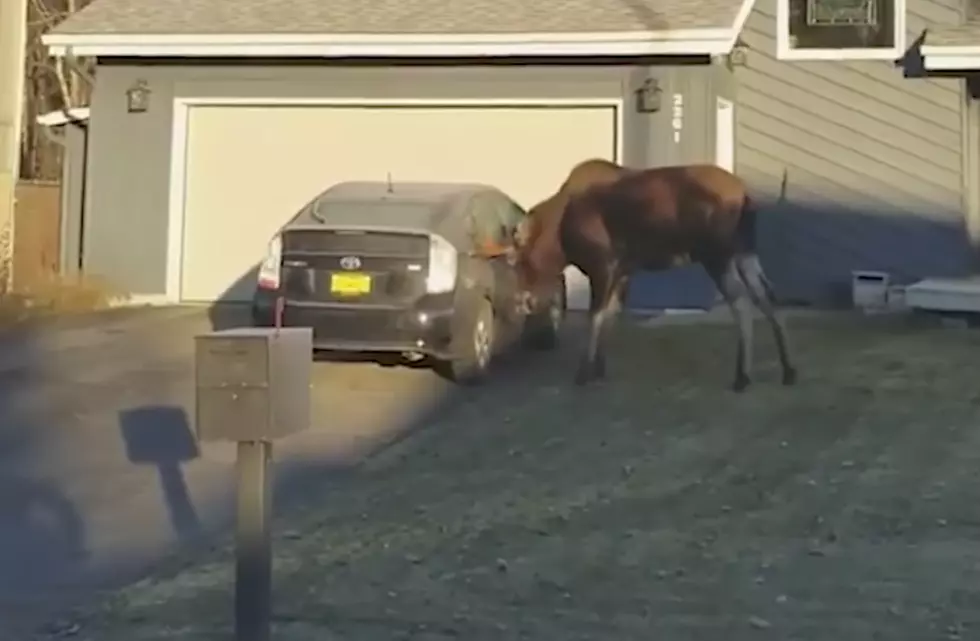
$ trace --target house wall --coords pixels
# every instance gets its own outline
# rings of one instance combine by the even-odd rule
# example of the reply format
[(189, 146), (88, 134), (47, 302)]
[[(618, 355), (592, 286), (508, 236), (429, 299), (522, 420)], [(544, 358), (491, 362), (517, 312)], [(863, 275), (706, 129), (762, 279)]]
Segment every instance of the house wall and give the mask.
[[(737, 87), (737, 169), (767, 206), (759, 217), (760, 253), (781, 298), (822, 304), (839, 302), (849, 295), (851, 269), (883, 269), (904, 283), (925, 276), (953, 276), (968, 273), (974, 264), (965, 221), (966, 202), (963, 144), (965, 101), (961, 80), (902, 76), (921, 74), (920, 60), (912, 49), (903, 67), (885, 61), (821, 62), (783, 62), (776, 60), (776, 0), (758, 0), (741, 37), (749, 49), (746, 65), (733, 68)], [(908, 0), (907, 22), (910, 48), (928, 25), (957, 23), (960, 17), (960, 0)]]
[[(670, 96), (671, 92), (697, 92), (701, 83), (711, 82), (711, 68), (707, 65), (678, 67), (666, 66), (472, 66), (386, 67), (262, 66), (150, 65), (100, 64), (91, 104), (83, 256), (83, 270), (108, 280), (115, 286), (134, 295), (165, 295), (172, 106), (175, 96), (232, 96), (410, 98), (584, 98), (625, 97), (623, 162), (640, 167), (702, 157), (705, 143), (703, 101), (688, 98), (684, 132), (679, 143), (663, 133), (671, 123)], [(663, 90), (663, 108), (655, 114), (635, 113), (632, 92), (650, 76), (660, 79)], [(149, 111), (130, 115), (126, 109), (126, 90), (139, 78), (147, 81), (152, 91)]]
[(78, 271), (84, 218), (83, 203), (84, 193), (87, 127), (69, 125), (64, 127), (65, 133), (65, 146), (62, 167), (61, 188), (60, 259), (60, 269), (62, 274), (73, 274)]

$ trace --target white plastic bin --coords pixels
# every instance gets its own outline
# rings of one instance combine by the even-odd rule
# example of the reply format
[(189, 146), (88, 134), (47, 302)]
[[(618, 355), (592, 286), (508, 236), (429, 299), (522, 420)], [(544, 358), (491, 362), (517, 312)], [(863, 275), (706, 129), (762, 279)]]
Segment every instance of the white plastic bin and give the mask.
[(855, 270), (852, 274), (852, 301), (855, 308), (866, 309), (878, 309), (885, 308), (888, 304), (888, 294), (890, 279), (888, 272)]

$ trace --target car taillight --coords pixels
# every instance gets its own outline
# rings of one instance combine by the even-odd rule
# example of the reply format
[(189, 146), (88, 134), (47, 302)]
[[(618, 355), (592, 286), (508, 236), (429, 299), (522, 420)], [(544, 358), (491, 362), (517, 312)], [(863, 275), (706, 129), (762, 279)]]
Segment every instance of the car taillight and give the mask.
[(277, 234), (270, 240), (266, 254), (262, 262), (259, 267), (258, 276), (258, 287), (264, 289), (278, 289), (280, 285), (281, 274), (282, 242), (281, 236)]
[(426, 293), (431, 294), (438, 294), (452, 291), (455, 286), (458, 266), (457, 250), (449, 241), (438, 235), (432, 234), (430, 238), (429, 253), (429, 270), (426, 281)]

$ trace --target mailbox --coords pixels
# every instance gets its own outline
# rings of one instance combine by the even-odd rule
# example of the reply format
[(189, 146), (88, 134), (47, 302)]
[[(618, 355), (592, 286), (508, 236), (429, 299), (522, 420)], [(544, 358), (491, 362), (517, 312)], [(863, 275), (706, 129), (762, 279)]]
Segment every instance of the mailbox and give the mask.
[(195, 425), (197, 438), (202, 441), (271, 441), (306, 429), (310, 422), (312, 355), (312, 328), (291, 327), (287, 328), (236, 328), (197, 336), (195, 340), (196, 355), (196, 392)]

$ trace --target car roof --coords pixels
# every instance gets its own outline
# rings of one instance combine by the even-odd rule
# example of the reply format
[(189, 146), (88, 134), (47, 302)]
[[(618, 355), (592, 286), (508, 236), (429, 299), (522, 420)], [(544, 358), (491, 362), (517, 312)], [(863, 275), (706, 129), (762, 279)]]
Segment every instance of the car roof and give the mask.
[(424, 182), (350, 181), (332, 185), (310, 202), (286, 227), (311, 227), (335, 229), (354, 229), (370, 231), (427, 232), (439, 233), (456, 245), (464, 245), (468, 236), (464, 227), (464, 214), (475, 199), (484, 195), (512, 200), (496, 187), (478, 183), (450, 182)]
[(336, 184), (325, 190), (319, 197), (320, 202), (343, 201), (380, 201), (428, 204), (437, 205), (457, 197), (488, 190), (497, 191), (494, 187), (478, 183), (448, 182), (416, 182), (406, 181), (398, 182), (376, 181), (350, 181)]

